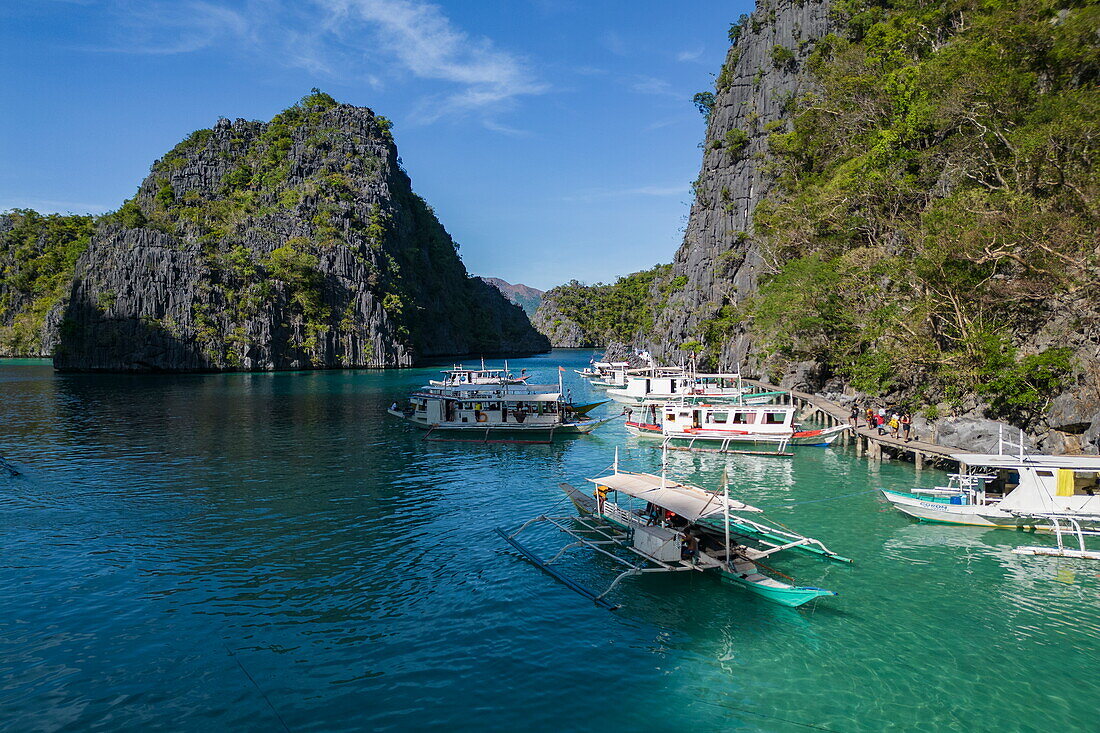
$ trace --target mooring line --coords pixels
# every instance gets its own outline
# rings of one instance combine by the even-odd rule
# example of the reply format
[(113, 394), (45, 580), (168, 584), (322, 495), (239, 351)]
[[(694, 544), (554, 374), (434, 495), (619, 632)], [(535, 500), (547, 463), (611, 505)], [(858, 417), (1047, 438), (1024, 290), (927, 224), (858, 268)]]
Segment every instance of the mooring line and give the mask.
[(272, 712), (280, 723), (283, 729), (286, 733), (290, 733), (290, 730), (286, 723), (267, 695), (248, 671), (238, 657), (223, 639), (223, 646), (236, 663), (240, 669), (263, 698)]
[(11, 477), (13, 477), (21, 475), (21, 472), (17, 470), (14, 466), (1, 455), (0, 456), (0, 467), (2, 467), (8, 471)]

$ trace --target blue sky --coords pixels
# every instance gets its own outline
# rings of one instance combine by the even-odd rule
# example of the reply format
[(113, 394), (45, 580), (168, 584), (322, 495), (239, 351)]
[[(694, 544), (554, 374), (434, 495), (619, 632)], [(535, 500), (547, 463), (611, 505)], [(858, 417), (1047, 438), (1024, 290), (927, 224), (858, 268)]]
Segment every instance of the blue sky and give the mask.
[(710, 87), (727, 49), (727, 25), (752, 7), (748, 1), (481, 0), (477, 2), (390, 0), (5, 0), (0, 3), (0, 59), (6, 100), (0, 108), (0, 210), (27, 206), (44, 211), (101, 212), (115, 208), (134, 192), (154, 160), (194, 129), (211, 126), (219, 116), (266, 120), (314, 87), (392, 118), (399, 151), (416, 189), (432, 206), (458, 243), (469, 271), (544, 288), (570, 280), (604, 281), (669, 260), (679, 244), (701, 155), (704, 121), (690, 102), (694, 92)]

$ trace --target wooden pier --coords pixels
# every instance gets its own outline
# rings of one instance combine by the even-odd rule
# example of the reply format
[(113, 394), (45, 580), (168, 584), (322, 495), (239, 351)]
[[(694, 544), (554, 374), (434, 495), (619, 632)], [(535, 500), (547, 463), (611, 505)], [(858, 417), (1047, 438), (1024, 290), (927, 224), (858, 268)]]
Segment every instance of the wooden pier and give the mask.
[[(854, 440), (857, 455), (880, 461), (895, 458), (912, 461), (917, 469), (930, 465), (943, 468), (962, 468), (952, 455), (963, 451), (916, 439), (893, 438), (891, 428), (884, 428), (885, 434), (880, 435), (878, 428), (868, 427), (861, 411), (858, 427), (843, 434), (837, 441), (843, 445), (848, 445)], [(849, 425), (850, 407), (845, 407), (815, 394), (786, 389), (757, 380), (745, 379), (744, 382), (765, 390), (784, 393), (775, 399), (780, 403), (798, 406), (801, 411), (799, 417), (804, 420), (819, 420), (831, 425)]]

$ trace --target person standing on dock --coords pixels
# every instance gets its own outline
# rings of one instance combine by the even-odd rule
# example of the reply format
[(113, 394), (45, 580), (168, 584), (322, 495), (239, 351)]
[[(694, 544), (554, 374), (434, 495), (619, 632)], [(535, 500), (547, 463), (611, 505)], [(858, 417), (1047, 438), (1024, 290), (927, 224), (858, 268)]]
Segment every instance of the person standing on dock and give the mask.
[(905, 412), (901, 417), (900, 421), (904, 439), (906, 443), (910, 442), (911, 438), (910, 436), (912, 419), (909, 413)]
[(854, 428), (858, 428), (858, 423), (859, 419), (860, 411), (857, 405), (853, 404), (850, 412), (849, 419), (849, 425)]

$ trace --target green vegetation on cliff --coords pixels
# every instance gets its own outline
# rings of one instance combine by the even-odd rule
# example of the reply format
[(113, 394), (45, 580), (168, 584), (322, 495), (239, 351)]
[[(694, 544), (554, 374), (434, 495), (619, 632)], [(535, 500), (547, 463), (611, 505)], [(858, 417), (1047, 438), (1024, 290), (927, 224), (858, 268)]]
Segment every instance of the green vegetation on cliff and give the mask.
[(88, 246), (96, 221), (90, 216), (49, 214), (44, 215), (29, 209), (17, 209), (0, 216), (4, 221), (0, 229), (0, 354), (21, 355), (37, 355), (42, 353), (44, 328), (48, 312), (67, 296), (77, 258)]
[(655, 291), (663, 295), (675, 288), (683, 286), (684, 282), (666, 281), (671, 265), (660, 265), (651, 269), (631, 274), (618, 279), (615, 283), (587, 285), (574, 280), (564, 285), (558, 286), (545, 293), (535, 323), (556, 342), (553, 335), (564, 323), (579, 331), (569, 345), (585, 347), (602, 347), (613, 341), (631, 343), (636, 335), (650, 332), (663, 302), (652, 297)]
[(718, 340), (744, 318), (772, 364), (809, 359), (820, 361), (861, 389), (879, 393), (917, 385), (918, 398), (931, 402), (979, 393), (1003, 416), (1024, 416), (1042, 406), (1071, 368), (1068, 348), (1028, 354), (1019, 337), (1041, 328), (1059, 304), (1084, 298), (1098, 286), (1100, 87), (1099, 7), (1092, 3), (1045, 0), (952, 0), (935, 4), (916, 0), (846, 0), (833, 5), (844, 32), (820, 40), (807, 66), (820, 82), (820, 93), (800, 99), (790, 128), (772, 133), (769, 148), (777, 164), (778, 186), (755, 210), (754, 222), (767, 266), (757, 295), (708, 325), (708, 339)]

